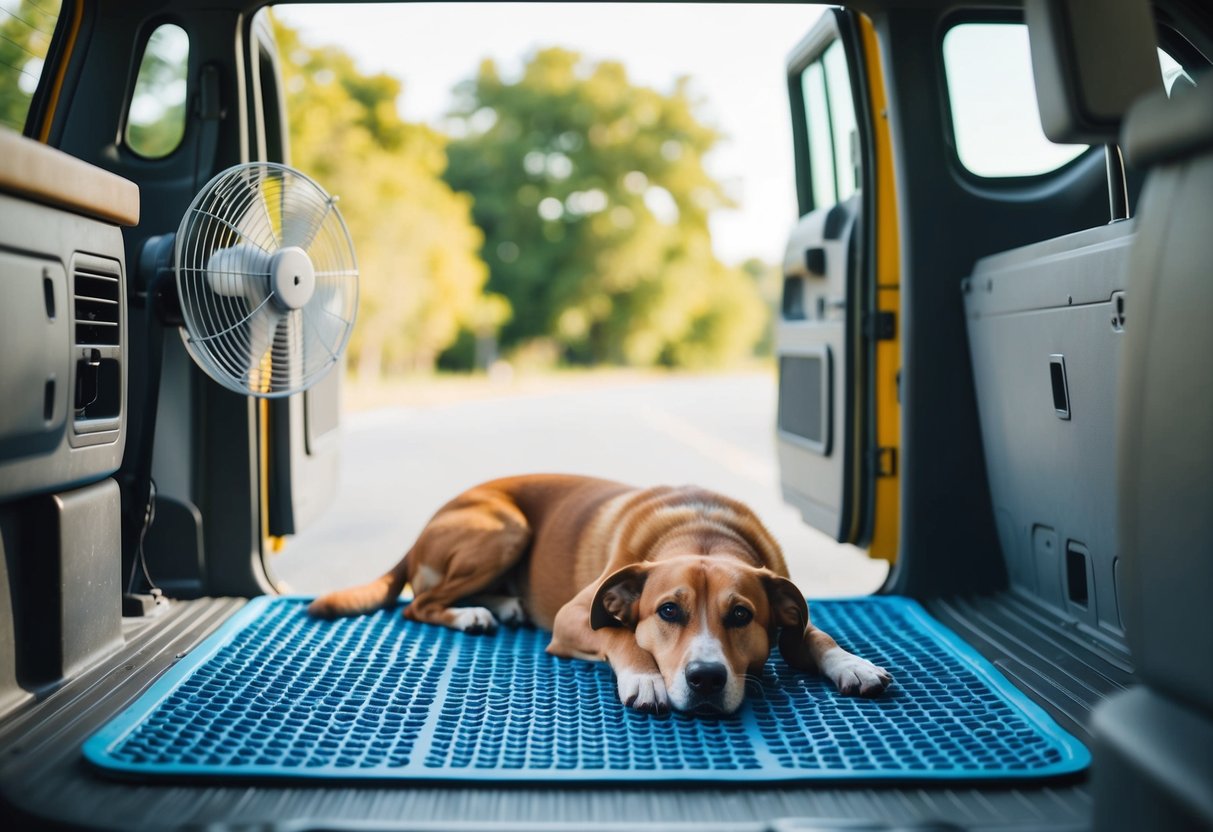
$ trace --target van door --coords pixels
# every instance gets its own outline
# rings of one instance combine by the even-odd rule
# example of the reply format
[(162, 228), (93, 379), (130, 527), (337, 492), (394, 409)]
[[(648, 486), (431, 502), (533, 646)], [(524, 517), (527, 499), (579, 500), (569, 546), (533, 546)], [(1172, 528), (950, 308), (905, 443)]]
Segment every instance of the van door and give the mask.
[[(891, 559), (896, 550), (896, 307), (896, 220), (893, 212), (887, 124), (873, 128), (873, 97), (881, 94), (878, 77), (868, 83), (864, 51), (876, 52), (870, 21), (849, 10), (827, 10), (790, 57), (788, 67), (800, 215), (785, 253), (783, 293), (776, 335), (779, 381), (777, 421), (777, 446), (784, 499), (799, 509), (807, 522), (841, 542), (873, 545), (873, 554)], [(885, 200), (878, 230), (875, 178), (887, 173)], [(883, 484), (880, 518), (875, 515), (876, 479), (892, 480)], [(878, 343), (882, 385), (876, 389)]]
[[(283, 546), (282, 536), (299, 533), (331, 503), (336, 491), (339, 458), (337, 436), (340, 408), (341, 366), (337, 366), (306, 392), (263, 402), (259, 413), (263, 499), (263, 532), (274, 552)], [(251, 95), (250, 146), (254, 159), (289, 164), (289, 135), (278, 55), (270, 18), (264, 10), (256, 15), (251, 23), (249, 66)]]

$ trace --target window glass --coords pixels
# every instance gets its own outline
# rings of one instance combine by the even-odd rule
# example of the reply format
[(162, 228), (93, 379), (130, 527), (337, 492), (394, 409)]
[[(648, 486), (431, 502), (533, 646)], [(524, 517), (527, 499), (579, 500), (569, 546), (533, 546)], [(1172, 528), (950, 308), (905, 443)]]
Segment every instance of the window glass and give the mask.
[(820, 62), (816, 61), (807, 67), (802, 76), (802, 91), (805, 105), (814, 208), (831, 206), (837, 201), (836, 180), (833, 157), (829, 112), (826, 95), (825, 73)]
[(858, 186), (858, 167), (857, 163), (858, 137), (853, 95), (844, 52), (841, 42), (835, 41), (824, 52), (821, 60), (825, 68), (831, 118), (835, 173), (837, 180), (837, 200), (842, 201), (853, 195)]
[(23, 131), (35, 90), (40, 80), (61, 5), (60, 0), (1, 0), (0, 5), (0, 123), (17, 131)]
[(943, 40), (944, 62), (957, 151), (961, 163), (972, 173), (985, 177), (1031, 176), (1057, 169), (1086, 150), (1088, 145), (1060, 145), (1049, 142), (1041, 128), (1033, 79), (1027, 31), (1023, 24), (959, 24), (948, 31)]
[(126, 143), (134, 151), (143, 157), (158, 158), (166, 156), (178, 147), (184, 134), (185, 125), (189, 42), (184, 30), (174, 24), (163, 24), (156, 29), (147, 42), (137, 77), (126, 126)]

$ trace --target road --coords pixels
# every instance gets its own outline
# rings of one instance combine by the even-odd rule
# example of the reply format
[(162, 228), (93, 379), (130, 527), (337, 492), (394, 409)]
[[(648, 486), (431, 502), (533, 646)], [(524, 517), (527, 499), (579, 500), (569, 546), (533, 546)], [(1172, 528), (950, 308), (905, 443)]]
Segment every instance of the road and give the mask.
[(388, 407), (347, 415), (343, 423), (341, 477), (334, 505), (271, 559), (271, 570), (288, 591), (312, 594), (376, 577), (396, 562), (436, 509), (466, 487), (495, 477), (528, 472), (561, 472), (599, 476), (639, 485), (695, 483), (747, 502), (782, 544), (794, 581), (812, 598), (870, 593), (883, 583), (887, 567), (854, 547), (841, 545), (805, 525), (796, 510), (782, 504), (772, 433), (776, 400), (774, 378), (764, 373), (635, 381), (594, 386), (580, 385), (538, 393), (415, 407)]

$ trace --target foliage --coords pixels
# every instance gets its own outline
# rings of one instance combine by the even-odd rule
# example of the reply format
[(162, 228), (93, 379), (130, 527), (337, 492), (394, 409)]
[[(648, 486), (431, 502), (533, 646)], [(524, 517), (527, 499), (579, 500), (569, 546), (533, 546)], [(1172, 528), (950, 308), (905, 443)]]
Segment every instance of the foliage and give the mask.
[(349, 360), (360, 376), (376, 377), (384, 372), (431, 368), (439, 352), (451, 345), (461, 329), (493, 330), (510, 316), (504, 299), (483, 294), (488, 271), (478, 255), (483, 237), (471, 220), (469, 196), (455, 193), (441, 178), (446, 163), (445, 138), (427, 126), (403, 122), (396, 107), (402, 84), (390, 75), (361, 73), (350, 55), (332, 46), (317, 47), (303, 43), (296, 32), (276, 22), (275, 35), (283, 62), (292, 162), (340, 197), (339, 205), (355, 242), (361, 274), (359, 319), (350, 344)]
[(127, 126), (126, 143), (136, 152), (148, 158), (162, 158), (177, 148), (184, 134), (186, 115), (187, 70), (189, 46), (188, 36), (179, 26), (163, 23), (152, 33), (145, 46), (136, 80)]
[(17, 2), (10, 1), (0, 11), (0, 123), (18, 131), (23, 129), (35, 87), (39, 79), (61, 5), (60, 0), (21, 0)]
[(457, 189), (474, 195), (473, 217), (485, 234), (484, 257), (491, 270), (489, 288), (508, 298), (516, 314), (502, 333), (506, 347), (545, 337), (557, 339), (573, 362), (690, 365), (718, 364), (749, 354), (762, 329), (765, 310), (751, 277), (718, 261), (710, 250), (709, 213), (729, 204), (724, 192), (704, 169), (703, 158), (721, 137), (697, 119), (688, 80), (680, 79), (669, 94), (631, 83), (622, 64), (606, 61), (590, 65), (574, 52), (549, 47), (531, 56), (517, 82), (502, 80), (493, 61), (483, 61), (475, 78), (460, 86), (454, 120), (464, 137), (451, 142), (446, 179)]

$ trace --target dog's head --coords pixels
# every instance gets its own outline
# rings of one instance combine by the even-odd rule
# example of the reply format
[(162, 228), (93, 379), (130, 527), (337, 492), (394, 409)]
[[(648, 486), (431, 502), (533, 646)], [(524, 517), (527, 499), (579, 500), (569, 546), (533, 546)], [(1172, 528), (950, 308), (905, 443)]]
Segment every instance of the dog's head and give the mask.
[(626, 627), (634, 630), (637, 644), (655, 658), (674, 709), (732, 714), (743, 702), (747, 674), (759, 674), (777, 638), (785, 659), (799, 667), (805, 662), (804, 635), (808, 620), (806, 601), (794, 584), (766, 569), (753, 567), (732, 559), (690, 555), (629, 565), (606, 577), (598, 588), (591, 612), (591, 627)]

